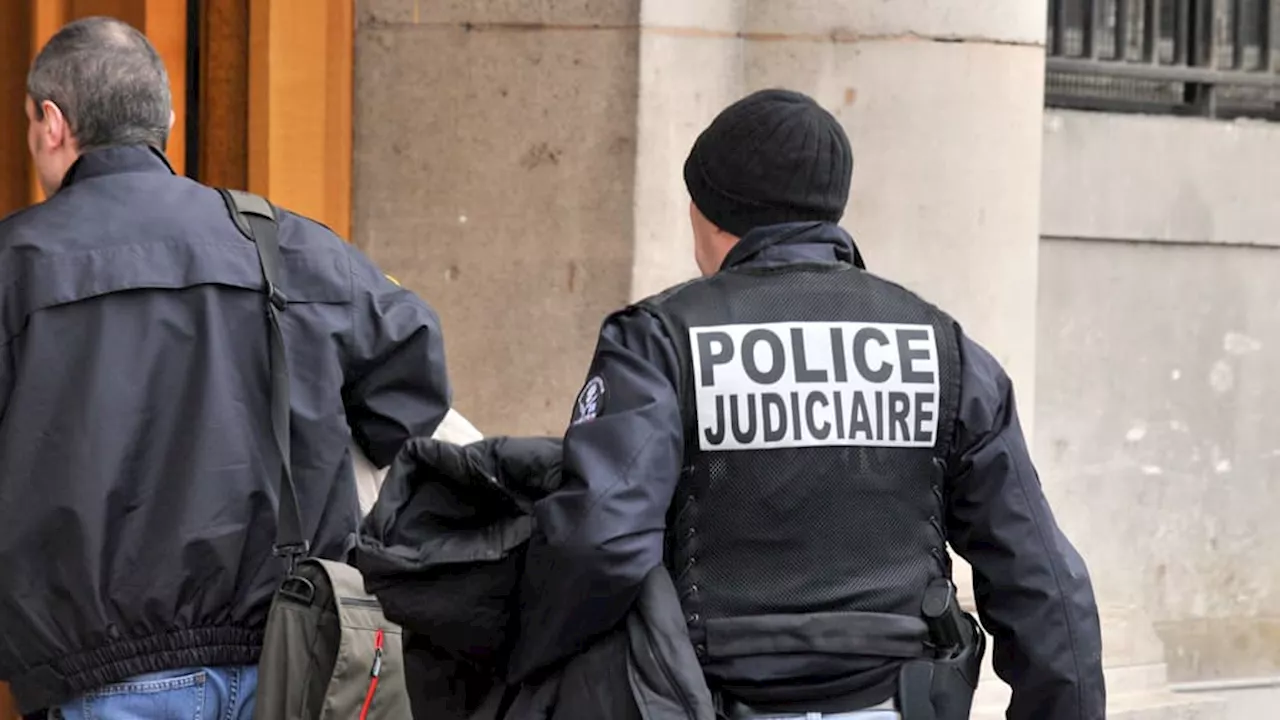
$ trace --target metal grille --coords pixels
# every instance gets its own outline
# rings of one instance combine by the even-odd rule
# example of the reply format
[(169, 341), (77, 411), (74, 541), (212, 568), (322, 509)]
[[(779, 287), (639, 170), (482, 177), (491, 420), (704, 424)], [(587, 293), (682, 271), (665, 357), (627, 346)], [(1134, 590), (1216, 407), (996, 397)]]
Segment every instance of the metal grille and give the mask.
[(1280, 69), (1274, 46), (1280, 27), (1280, 0), (1050, 0), (1046, 96), (1048, 106), (1119, 112), (1146, 112), (1222, 118), (1251, 117), (1280, 120)]

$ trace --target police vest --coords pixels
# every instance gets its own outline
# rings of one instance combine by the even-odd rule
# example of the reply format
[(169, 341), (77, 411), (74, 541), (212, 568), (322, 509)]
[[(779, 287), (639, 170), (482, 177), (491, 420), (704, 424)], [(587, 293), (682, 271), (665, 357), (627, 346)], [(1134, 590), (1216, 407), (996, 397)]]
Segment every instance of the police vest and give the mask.
[(927, 584), (951, 571), (945, 548), (943, 481), (959, 405), (959, 330), (952, 318), (904, 289), (844, 263), (808, 263), (769, 268), (737, 268), (681, 286), (641, 304), (662, 322), (675, 343), (681, 369), (680, 394), (685, 425), (685, 466), (668, 518), (666, 560), (680, 592), (692, 640), (703, 661), (752, 654), (820, 653), (897, 657), (919, 656), (928, 637), (920, 607)]

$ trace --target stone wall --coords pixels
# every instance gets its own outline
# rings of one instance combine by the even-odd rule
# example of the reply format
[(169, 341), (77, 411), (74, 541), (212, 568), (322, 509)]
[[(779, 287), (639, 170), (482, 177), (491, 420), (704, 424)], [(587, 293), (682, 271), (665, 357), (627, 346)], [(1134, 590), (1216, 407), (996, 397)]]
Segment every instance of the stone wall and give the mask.
[[(1276, 262), (1268, 249), (1205, 250), (1205, 242), (1243, 243), (1242, 228), (1264, 227), (1276, 205), (1259, 211), (1257, 194), (1276, 186), (1263, 147), (1231, 145), (1228, 126), (1215, 125), (1216, 149), (1235, 158), (1150, 162), (1200, 139), (1183, 137), (1160, 145), (1122, 121), (1078, 138), (1079, 115), (1054, 113), (1046, 130), (1043, 107), (1045, 4), (1044, 0), (510, 0), (489, 2), (360, 1), (357, 49), (354, 238), (384, 267), (431, 301), (443, 314), (459, 409), (486, 434), (560, 432), (582, 379), (600, 322), (610, 309), (694, 275), (681, 164), (697, 133), (722, 107), (750, 90), (781, 85), (810, 93), (844, 123), (855, 148), (854, 196), (844, 223), (862, 246), (872, 270), (900, 281), (949, 310), (1004, 363), (1015, 382), (1028, 434), (1034, 433), (1043, 482), (1063, 526), (1091, 564), (1102, 603), (1115, 718), (1136, 718), (1175, 702), (1164, 691), (1166, 646), (1177, 677), (1208, 677), (1205, 660), (1236, 673), (1267, 671), (1269, 651), (1244, 644), (1233, 659), (1230, 642), (1247, 643), (1243, 631), (1270, 633), (1276, 575), (1261, 579), (1252, 565), (1274, 548), (1274, 532), (1261, 524), (1274, 498), (1271, 399), (1262, 368), (1274, 359), (1278, 298), (1263, 277)], [(1253, 168), (1233, 185), (1191, 181), (1207, 165), (1240, 161)], [(1237, 194), (1249, 182), (1251, 220), (1241, 219)], [(981, 700), (994, 718), (1003, 702), (997, 691)]]
[(893, 3), (801, 0), (567, 0), (464, 2), (364, 0), (357, 4), (354, 240), (391, 273), (434, 303), (443, 317), (460, 410), (486, 432), (559, 432), (582, 379), (600, 323), (607, 311), (693, 275), (688, 207), (679, 169), (696, 134), (723, 106), (750, 90), (779, 84), (811, 93), (845, 122), (856, 149), (853, 200), (846, 220), (875, 270), (904, 282), (952, 311), (1007, 364), (1028, 404), (1032, 397), (1039, 129), (1043, 79), (1043, 3), (1020, 0), (899, 0)]
[(1275, 124), (1058, 112), (1048, 114), (1044, 135), (1043, 233), (1038, 320), (1038, 455), (1063, 520), (1071, 527), (1108, 602), (1149, 615), (1163, 641), (1172, 680), (1207, 681), (1280, 675), (1280, 525), (1274, 520), (1280, 497), (1280, 385), (1274, 377), (1280, 361), (1280, 213), (1274, 194), (1280, 183), (1280, 129)]
[(1029, 408), (1033, 398), (1035, 297), (1043, 75), (1044, 3), (1021, 0), (896, 0), (892, 3), (815, 0), (723, 0), (693, 3), (682, 0), (646, 0), (642, 11), (640, 134), (637, 189), (635, 294), (642, 295), (688, 277), (692, 270), (687, 204), (679, 169), (696, 134), (727, 102), (756, 89), (779, 85), (809, 93), (842, 120), (853, 144), (855, 166), (851, 202), (844, 224), (860, 243), (871, 269), (902, 282), (950, 311), (1006, 364)]
[(487, 434), (561, 432), (588, 365), (601, 319), (629, 299), (634, 252), (632, 213), (635, 179), (639, 0), (440, 2), (405, 0), (364, 0), (358, 3), (356, 51), (353, 233), (355, 242), (391, 274), (427, 299), (441, 313), (458, 409)]

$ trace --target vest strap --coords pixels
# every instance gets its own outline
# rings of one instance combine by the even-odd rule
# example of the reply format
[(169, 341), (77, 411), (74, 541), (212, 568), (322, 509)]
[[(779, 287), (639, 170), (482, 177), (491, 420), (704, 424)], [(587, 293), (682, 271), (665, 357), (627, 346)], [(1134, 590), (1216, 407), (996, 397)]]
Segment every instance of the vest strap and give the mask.
[(927, 625), (922, 619), (903, 615), (866, 612), (834, 612), (799, 615), (763, 615), (729, 618), (706, 619), (705, 624), (707, 655), (711, 658), (721, 658), (810, 652), (908, 659), (930, 657), (927, 642), (929, 638)]

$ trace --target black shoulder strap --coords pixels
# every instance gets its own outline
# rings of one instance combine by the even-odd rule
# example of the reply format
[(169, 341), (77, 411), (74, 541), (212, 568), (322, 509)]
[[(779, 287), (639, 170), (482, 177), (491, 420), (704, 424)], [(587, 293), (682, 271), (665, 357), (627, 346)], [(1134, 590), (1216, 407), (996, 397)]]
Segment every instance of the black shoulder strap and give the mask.
[(302, 530), (301, 515), (291, 471), (289, 374), (283, 334), (280, 323), (280, 313), (287, 307), (287, 300), (279, 286), (281, 258), (278, 239), (278, 228), (273, 207), (263, 197), (236, 190), (218, 189), (237, 227), (255, 244), (265, 282), (266, 306), (269, 325), (269, 352), (271, 376), (271, 406), (273, 434), (282, 463), (279, 485), (278, 528), (274, 553), (287, 559), (290, 573), (299, 558), (306, 557), (310, 549)]

